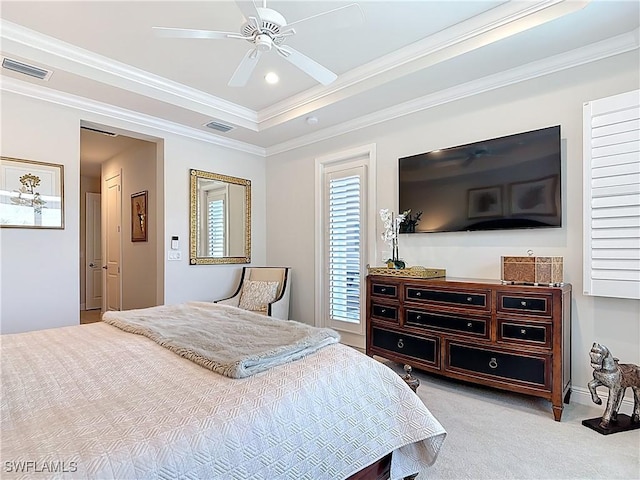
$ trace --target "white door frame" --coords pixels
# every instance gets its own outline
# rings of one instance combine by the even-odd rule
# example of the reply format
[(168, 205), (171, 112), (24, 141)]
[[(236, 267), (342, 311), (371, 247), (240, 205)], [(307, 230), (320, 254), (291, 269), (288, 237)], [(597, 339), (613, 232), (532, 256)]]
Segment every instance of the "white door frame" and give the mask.
[[(315, 326), (325, 326), (326, 315), (324, 301), (326, 295), (323, 279), (326, 268), (326, 256), (324, 250), (324, 242), (320, 240), (324, 235), (326, 228), (323, 212), (324, 200), (324, 175), (326, 167), (340, 163), (345, 163), (360, 158), (366, 159), (367, 169), (367, 209), (366, 254), (367, 264), (375, 264), (376, 212), (376, 144), (367, 144), (316, 158), (315, 165), (315, 229), (314, 236), (316, 240), (315, 251)], [(341, 331), (342, 343), (364, 349), (366, 338), (366, 329), (364, 325), (366, 318), (366, 307), (364, 294), (360, 304), (364, 306), (361, 310), (364, 335)], [(363, 278), (362, 285), (366, 285)]]

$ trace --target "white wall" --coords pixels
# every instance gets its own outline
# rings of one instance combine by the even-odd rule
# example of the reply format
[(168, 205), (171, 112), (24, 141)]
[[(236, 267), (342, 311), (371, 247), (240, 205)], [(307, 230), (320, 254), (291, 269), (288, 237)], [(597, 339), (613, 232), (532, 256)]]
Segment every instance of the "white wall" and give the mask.
[[(79, 324), (79, 196), (79, 148), (81, 119), (159, 139), (165, 145), (159, 155), (165, 160), (160, 167), (160, 184), (157, 190), (164, 190), (163, 202), (159, 207), (164, 225), (157, 238), (158, 248), (164, 260), (157, 268), (160, 275), (164, 269), (164, 303), (222, 298), (235, 291), (242, 265), (216, 266), (189, 266), (188, 259), (189, 220), (189, 169), (193, 168), (250, 179), (252, 183), (252, 265), (264, 265), (266, 259), (265, 161), (261, 157), (194, 139), (87, 111), (82, 111), (37, 99), (1, 91), (0, 102), (2, 121), (0, 155), (63, 164), (65, 169), (64, 199), (65, 203), (65, 230), (0, 229), (0, 333), (10, 333)], [(171, 235), (179, 235), (182, 260), (167, 262), (167, 251)]]
[[(399, 256), (410, 265), (446, 268), (448, 276), (500, 279), (500, 255), (525, 255), (530, 248), (538, 255), (557, 255), (565, 257), (565, 281), (573, 284), (572, 319), (572, 384), (583, 391), (592, 374), (588, 352), (594, 340), (607, 345), (621, 361), (640, 364), (640, 301), (594, 298), (582, 296), (582, 102), (638, 88), (640, 73), (637, 51), (595, 63), (437, 107), (267, 158), (267, 211), (283, 213), (271, 216), (267, 231), (268, 263), (293, 266), (292, 310), (291, 318), (310, 323), (314, 322), (315, 281), (314, 262), (314, 158), (359, 145), (375, 143), (377, 148), (377, 204), (372, 209), (389, 208), (397, 211), (397, 159), (401, 157), (529, 130), (560, 124), (563, 154), (562, 190), (563, 200), (563, 227), (558, 229), (488, 232), (471, 232), (401, 235)], [(370, 240), (376, 247), (370, 258), (372, 264), (380, 264), (388, 255), (387, 248), (380, 238), (381, 224), (378, 219), (376, 238)]]
[[(157, 213), (160, 193), (156, 187), (156, 176), (157, 166), (156, 143), (139, 140), (131, 147), (102, 164), (102, 178), (108, 178), (109, 173), (121, 172), (122, 217), (121, 222), (121, 255), (122, 309), (125, 310), (155, 306), (163, 303), (163, 298), (158, 298), (156, 284), (158, 277), (157, 267), (158, 243), (158, 234), (164, 223), (158, 225)], [(147, 190), (147, 242), (132, 242), (131, 237), (131, 195)]]
[(0, 332), (9, 333), (78, 324), (80, 299), (79, 278), (79, 194), (79, 145), (80, 131), (77, 116), (73, 112), (50, 105), (41, 105), (33, 101), (23, 101), (3, 94), (0, 105), (2, 122), (0, 152), (4, 156), (64, 165), (64, 214), (65, 228), (61, 230), (47, 230), (12, 228), (0, 228)]

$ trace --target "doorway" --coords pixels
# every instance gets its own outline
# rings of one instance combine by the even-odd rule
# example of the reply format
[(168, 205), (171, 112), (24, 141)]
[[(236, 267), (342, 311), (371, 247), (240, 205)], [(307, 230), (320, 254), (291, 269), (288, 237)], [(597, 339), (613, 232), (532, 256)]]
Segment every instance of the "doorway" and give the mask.
[[(80, 140), (80, 324), (100, 321), (101, 313), (109, 309), (128, 309), (163, 304), (164, 267), (161, 244), (164, 224), (162, 207), (164, 195), (162, 178), (163, 166), (163, 142), (133, 133), (82, 122)], [(133, 192), (148, 191), (150, 222), (147, 242), (131, 243), (130, 198)], [(105, 226), (109, 198), (114, 203), (112, 211), (118, 214), (119, 244), (106, 256), (108, 230)], [(112, 188), (114, 171), (118, 173), (117, 187), (118, 196)], [(143, 282), (135, 276), (141, 269), (149, 275)], [(125, 289), (130, 292), (122, 294)]]

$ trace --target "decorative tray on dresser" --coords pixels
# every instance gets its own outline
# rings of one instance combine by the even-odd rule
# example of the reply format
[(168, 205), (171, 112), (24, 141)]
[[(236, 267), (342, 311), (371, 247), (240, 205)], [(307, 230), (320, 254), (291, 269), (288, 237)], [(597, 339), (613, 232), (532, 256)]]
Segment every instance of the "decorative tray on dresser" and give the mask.
[(555, 420), (560, 422), (564, 402), (569, 404), (571, 379), (571, 285), (551, 286), (533, 286), (504, 284), (497, 280), (458, 279), (452, 278), (424, 279), (369, 275), (367, 279), (367, 340), (366, 353), (371, 356), (376, 355), (448, 377), (544, 398), (550, 400)]

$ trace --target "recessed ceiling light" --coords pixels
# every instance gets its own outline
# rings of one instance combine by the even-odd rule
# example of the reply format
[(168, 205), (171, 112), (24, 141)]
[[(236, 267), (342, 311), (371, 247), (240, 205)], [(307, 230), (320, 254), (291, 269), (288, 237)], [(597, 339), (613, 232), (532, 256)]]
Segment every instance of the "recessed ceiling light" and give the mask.
[(266, 74), (265, 77), (266, 82), (270, 84), (274, 84), (278, 83), (279, 79), (279, 78), (277, 74), (273, 72), (270, 72)]
[(306, 123), (309, 125), (314, 125), (318, 124), (319, 120), (316, 116), (310, 116), (306, 118)]

